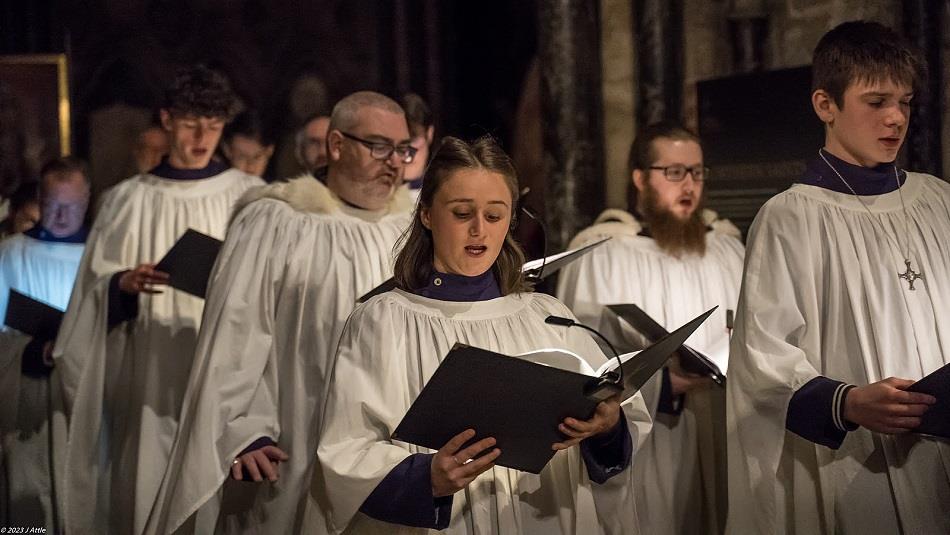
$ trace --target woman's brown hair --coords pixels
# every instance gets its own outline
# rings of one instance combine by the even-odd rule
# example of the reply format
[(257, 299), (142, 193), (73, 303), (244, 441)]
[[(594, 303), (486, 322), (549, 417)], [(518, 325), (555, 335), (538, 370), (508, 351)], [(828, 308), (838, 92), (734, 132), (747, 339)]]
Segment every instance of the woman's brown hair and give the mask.
[(431, 207), (436, 194), (449, 177), (459, 170), (481, 169), (502, 175), (512, 197), (511, 224), (500, 252), (492, 267), (502, 295), (530, 291), (532, 287), (526, 282), (522, 269), (525, 259), (522, 249), (509, 232), (516, 222), (517, 204), (519, 193), (517, 173), (509, 157), (491, 136), (483, 136), (470, 143), (448, 135), (442, 141), (425, 171), (423, 183), (412, 223), (397, 244), (397, 249), (402, 246), (397, 256), (394, 268), (394, 278), (398, 287), (409, 292), (424, 287), (428, 282), (433, 270), (434, 249), (431, 231), (422, 224), (421, 211)]

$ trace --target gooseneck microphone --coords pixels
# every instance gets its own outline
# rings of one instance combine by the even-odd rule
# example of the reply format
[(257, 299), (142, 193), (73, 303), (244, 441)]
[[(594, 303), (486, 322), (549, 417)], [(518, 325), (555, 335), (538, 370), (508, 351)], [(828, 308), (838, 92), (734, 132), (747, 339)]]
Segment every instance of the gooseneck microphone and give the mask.
[(623, 374), (622, 361), (618, 352), (612, 343), (601, 333), (595, 329), (570, 318), (552, 315), (545, 317), (545, 323), (555, 325), (567, 327), (580, 327), (592, 333), (601, 339), (608, 347), (612, 352), (618, 363), (617, 372), (614, 379), (614, 383), (623, 386)]

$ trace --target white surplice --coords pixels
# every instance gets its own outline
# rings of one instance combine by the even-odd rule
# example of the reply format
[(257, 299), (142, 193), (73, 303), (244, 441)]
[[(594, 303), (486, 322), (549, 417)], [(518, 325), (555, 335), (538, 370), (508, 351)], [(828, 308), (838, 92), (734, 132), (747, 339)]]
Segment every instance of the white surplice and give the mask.
[[(252, 192), (242, 201), (213, 274), (193, 372), (184, 404), (180, 434), (175, 442), (172, 459), (148, 527), (148, 533), (207, 533), (216, 522), (218, 533), (320, 533), (326, 531), (311, 489), (328, 367), (345, 321), (359, 297), (392, 276), (393, 246), (411, 221), (406, 194), (397, 195), (386, 210), (373, 212), (348, 207), (319, 181), (308, 175)], [(227, 479), (235, 456), (259, 437), (270, 437), (290, 458), (279, 465), (280, 479), (276, 484), (239, 482)]]
[(146, 174), (134, 176), (113, 187), (105, 196), (87, 242), (75, 286), (54, 351), (56, 367), (53, 378), (62, 388), (69, 428), (66, 465), (62, 486), (65, 522), (71, 533), (141, 533), (157, 492), (177, 428), (180, 409), (191, 366), (204, 300), (167, 286), (157, 295), (140, 294), (138, 317), (107, 331), (109, 281), (113, 274), (145, 262), (158, 262), (189, 227), (222, 240), (233, 205), (248, 188), (264, 183), (259, 179), (233, 169), (208, 178), (192, 180), (173, 180)]
[[(54, 529), (53, 481), (52, 459), (55, 452), (49, 446), (49, 379), (45, 377), (29, 377), (21, 374), (21, 360), (23, 350), (31, 337), (7, 327), (0, 329), (0, 388), (4, 402), (0, 404), (0, 434), (3, 469), (1, 486), (5, 486), (5, 514), (1, 521), (8, 526), (44, 526), (51, 533)], [(66, 309), (85, 244), (43, 241), (21, 234), (16, 234), (0, 242), (0, 320), (5, 317), (10, 288), (61, 310)]]
[[(643, 348), (645, 341), (603, 306), (610, 304), (635, 304), (670, 331), (715, 306), (720, 308), (686, 341), (692, 348), (708, 353), (727, 353), (729, 341), (726, 325), (726, 310), (735, 308), (738, 298), (744, 250), (735, 227), (707, 211), (704, 217), (713, 229), (706, 234), (706, 251), (705, 255), (690, 254), (677, 258), (663, 251), (652, 238), (640, 235), (641, 224), (625, 211), (608, 210), (599, 217), (593, 226), (582, 231), (569, 245), (572, 249), (606, 237), (613, 238), (563, 269), (559, 279), (558, 295), (586, 325), (597, 327), (624, 351)], [(635, 496), (641, 531), (653, 534), (714, 533), (725, 519), (725, 477), (724, 452), (714, 453), (717, 435), (721, 438), (724, 425), (719, 387), (688, 393), (683, 411), (677, 415), (657, 413), (662, 373), (657, 373), (641, 390), (655, 424), (634, 461)]]
[[(873, 217), (855, 196), (798, 184), (767, 202), (751, 227), (742, 290), (733, 340), (728, 388), (730, 517), (729, 532), (737, 534), (897, 533), (912, 534), (950, 533), (950, 446), (913, 434), (896, 436), (873, 433), (863, 428), (850, 432), (838, 451), (815, 444), (785, 430), (786, 414), (791, 396), (804, 384), (819, 375), (861, 386), (893, 376), (916, 381), (950, 361), (950, 185), (926, 174), (909, 173), (901, 190), (865, 198)], [(907, 250), (915, 270), (924, 273), (912, 292), (898, 274), (906, 269), (903, 260)]]
[[(583, 356), (595, 370), (604, 362), (604, 356), (587, 333), (579, 329), (544, 324), (547, 315), (572, 316), (564, 304), (544, 294), (518, 294), (480, 302), (445, 302), (394, 290), (372, 299), (354, 311), (341, 338), (329, 390), (318, 456), (329, 506), (328, 522), (334, 533), (363, 534), (424, 533), (428, 530), (380, 522), (358, 511), (363, 502), (385, 476), (410, 454), (430, 450), (388, 439), (412, 403), (456, 341), (512, 356), (545, 347), (566, 349)], [(638, 533), (632, 497), (632, 480), (629, 467), (602, 484), (591, 483), (578, 447), (558, 452), (539, 475), (500, 467), (491, 468), (454, 496), (448, 534), (482, 533), (555, 534)], [(651, 424), (639, 393), (623, 404), (635, 453)]]

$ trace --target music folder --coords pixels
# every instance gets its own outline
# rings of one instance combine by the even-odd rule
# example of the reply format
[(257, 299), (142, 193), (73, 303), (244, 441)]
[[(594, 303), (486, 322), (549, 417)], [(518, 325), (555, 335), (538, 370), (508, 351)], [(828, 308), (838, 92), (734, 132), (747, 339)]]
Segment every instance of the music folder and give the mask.
[[(536, 276), (540, 273), (542, 262), (544, 265), (544, 269), (543, 274), (544, 278), (555, 273), (572, 262), (610, 239), (610, 236), (597, 241), (575, 249), (527, 262), (523, 265), (522, 270), (528, 277)], [(360, 297), (357, 302), (362, 303), (377, 295), (393, 290), (396, 286), (394, 278), (390, 278), (381, 284)]]
[(921, 424), (912, 432), (950, 439), (950, 363), (928, 375), (907, 388), (908, 391), (924, 393), (934, 396), (938, 401), (921, 416)]
[(7, 307), (4, 320), (4, 324), (34, 338), (42, 340), (51, 340), (55, 339), (64, 315), (64, 312), (50, 305), (37, 300), (10, 288)]
[[(528, 276), (538, 276), (540, 273), (544, 278), (557, 272), (568, 265), (611, 239), (611, 237), (606, 237), (599, 240), (575, 249), (570, 250), (543, 258), (526, 262), (523, 266), (522, 271)], [(543, 265), (543, 275), (541, 271)]]
[[(607, 306), (608, 309), (622, 319), (647, 339), (651, 343), (661, 339), (669, 333), (664, 328), (643, 310), (634, 304), (616, 304)], [(687, 372), (709, 377), (720, 386), (725, 386), (726, 375), (712, 359), (704, 354), (684, 344), (675, 351), (679, 355), (681, 367)]]
[(211, 272), (223, 242), (193, 229), (189, 228), (176, 242), (156, 266), (156, 269), (169, 274), (169, 285), (182, 291), (201, 298), (205, 297)]
[[(623, 387), (608, 379), (618, 366), (616, 359), (611, 359), (592, 375), (531, 361), (532, 354), (513, 357), (458, 343), (450, 351), (423, 388), (392, 435), (392, 439), (436, 450), (462, 431), (472, 428), (477, 434), (469, 443), (493, 436), (501, 453), (495, 464), (538, 474), (555, 454), (550, 445), (566, 439), (558, 430), (558, 425), (566, 416), (584, 420), (591, 417), (598, 402), (622, 390), (621, 399), (626, 399), (635, 394), (681, 344), (707, 319), (714, 309), (699, 316), (641, 352), (622, 356)], [(570, 352), (544, 350), (541, 356), (583, 360)]]

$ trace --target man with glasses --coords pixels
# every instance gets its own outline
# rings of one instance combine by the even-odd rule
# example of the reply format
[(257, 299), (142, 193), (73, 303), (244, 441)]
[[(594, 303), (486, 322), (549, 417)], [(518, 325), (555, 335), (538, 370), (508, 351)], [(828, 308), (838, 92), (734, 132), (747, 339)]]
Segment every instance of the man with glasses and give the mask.
[(314, 472), (316, 447), (321, 426), (323, 393), (338, 337), (358, 298), (392, 276), (393, 245), (410, 222), (409, 199), (402, 185), (404, 169), (415, 157), (404, 113), (396, 102), (376, 92), (358, 92), (344, 98), (333, 109), (328, 135), (328, 165), (310, 174), (255, 190), (238, 205), (212, 277), (193, 370), (182, 413), (182, 425), (172, 448), (172, 458), (146, 533), (169, 533), (180, 528), (197, 533), (324, 533), (326, 529), (312, 489), (320, 489), (321, 475)]
[[(630, 151), (630, 212), (609, 209), (571, 242), (571, 249), (608, 236), (613, 239), (563, 270), (557, 293), (582, 322), (598, 326), (627, 350), (641, 349), (646, 341), (604, 306), (612, 304), (635, 304), (668, 330), (715, 306), (720, 307), (689, 340), (689, 346), (725, 362), (728, 356), (727, 310), (736, 308), (744, 253), (737, 228), (703, 208), (704, 186), (709, 178), (698, 137), (676, 124), (657, 124), (640, 132)], [(644, 386), (642, 392), (655, 422), (652, 432), (634, 458), (635, 499), (642, 532), (660, 534), (719, 533), (725, 520), (725, 470), (722, 435), (725, 423), (723, 390), (705, 377), (686, 372), (676, 356)]]
[[(8, 396), (0, 409), (0, 449), (2, 456), (0, 479), (7, 486), (4, 495), (6, 516), (0, 520), (5, 526), (44, 526), (51, 533), (56, 527), (53, 487), (49, 428), (51, 348), (56, 332), (31, 337), (4, 325), (0, 329), (0, 390)], [(90, 197), (90, 183), (84, 162), (72, 157), (61, 157), (48, 162), (42, 169), (39, 190), (40, 220), (33, 228), (0, 242), (0, 323), (5, 319), (11, 289), (61, 310), (67, 306), (88, 233), (84, 220)]]

